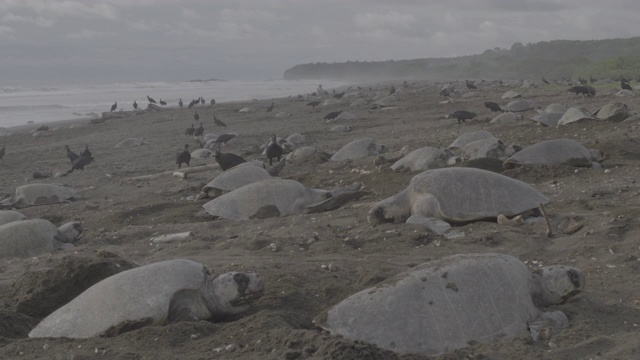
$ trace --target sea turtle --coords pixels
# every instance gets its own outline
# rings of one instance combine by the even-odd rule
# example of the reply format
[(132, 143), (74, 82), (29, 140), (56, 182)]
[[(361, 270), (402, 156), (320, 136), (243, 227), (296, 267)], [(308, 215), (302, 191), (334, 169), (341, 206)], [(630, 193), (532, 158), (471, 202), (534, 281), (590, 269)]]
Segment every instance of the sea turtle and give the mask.
[(552, 127), (557, 126), (560, 119), (564, 114), (564, 112), (546, 112), (544, 113), (536, 114), (530, 118), (530, 119), (543, 125), (548, 127)]
[(515, 153), (518, 148), (517, 146), (507, 146), (498, 139), (480, 139), (467, 144), (462, 148), (462, 159), (466, 161), (478, 159), (483, 159), (487, 158), (504, 160)]
[(373, 139), (366, 137), (368, 138), (363, 138), (352, 141), (344, 146), (329, 159), (335, 161), (340, 161), (352, 159), (356, 159), (378, 154), (384, 149), (384, 145), (379, 145), (375, 143)]
[(321, 208), (326, 211), (337, 208), (344, 203), (336, 205), (337, 197), (333, 195), (344, 192), (356, 199), (364, 194), (359, 191), (359, 186), (351, 186), (347, 188), (348, 192), (343, 189), (335, 189), (331, 191), (309, 188), (296, 181), (274, 178), (257, 181), (241, 187), (207, 202), (203, 206), (206, 212), (214, 216), (235, 220), (247, 220), (253, 218), (263, 218), (292, 215), (312, 211), (316, 208)]
[(336, 125), (329, 129), (330, 132), (349, 132), (354, 128), (350, 125)]
[(503, 94), (501, 98), (504, 99), (509, 99), (520, 98), (521, 96), (520, 94), (515, 91), (511, 90), (508, 90)]
[(263, 293), (263, 283), (256, 273), (228, 272), (215, 277), (207, 267), (194, 261), (183, 259), (172, 259), (147, 265), (124, 271), (103, 280), (92, 286), (74, 299), (42, 320), (29, 334), (30, 338), (53, 337), (86, 338), (104, 335), (116, 335), (122, 332), (150, 325), (158, 325), (182, 321), (194, 321), (219, 318), (244, 312), (248, 309), (249, 304), (260, 298)]
[(28, 220), (13, 221), (0, 226), (0, 259), (15, 257), (25, 258), (39, 255), (44, 253), (51, 252), (59, 248), (65, 248), (74, 243), (78, 239), (82, 232), (82, 228), (79, 222), (73, 222), (67, 223), (58, 228), (50, 222), (44, 219), (26, 219)]
[(448, 146), (449, 149), (463, 148), (467, 144), (474, 141), (484, 139), (496, 139), (492, 134), (485, 130), (478, 130), (476, 131), (472, 131), (465, 133), (461, 135)]
[(425, 171), (413, 177), (405, 189), (394, 195), (375, 204), (368, 213), (368, 220), (370, 224), (375, 225), (383, 221), (404, 222), (410, 215), (421, 215), (428, 218), (438, 218), (449, 222), (460, 223), (486, 219), (495, 219), (498, 215), (513, 216), (535, 208), (548, 202), (548, 198), (528, 184), (491, 171), (473, 168), (443, 168)]
[[(231, 168), (221, 173), (203, 187), (201, 193), (206, 196), (202, 197), (212, 197), (214, 198), (248, 184), (261, 180), (273, 178), (268, 171), (261, 167), (250, 164), (244, 163)], [(209, 194), (213, 191), (213, 195)]]
[[(334, 122), (341, 120), (352, 120), (356, 119), (357, 116), (355, 114), (349, 113), (343, 111), (335, 117), (332, 121)], [(327, 121), (330, 122), (332, 122), (331, 121)]]
[(367, 103), (365, 99), (358, 99), (354, 101), (349, 105), (349, 107), (353, 107), (360, 106), (368, 104)]
[(201, 159), (210, 158), (214, 156), (214, 152), (208, 149), (207, 149), (201, 148), (203, 149), (198, 149), (192, 152), (191, 153), (191, 157), (197, 159)]
[(510, 255), (494, 253), (479, 254), (458, 254), (421, 264), (382, 283), (354, 294), (331, 308), (316, 319), (315, 323), (335, 335), (340, 335), (353, 340), (364, 341), (401, 354), (414, 353), (430, 356), (436, 356), (466, 347), (475, 342), (486, 343), (530, 333), (534, 341), (541, 340), (540, 332), (546, 328), (556, 332), (569, 326), (568, 318), (559, 310), (545, 312), (539, 308), (560, 304), (579, 293), (585, 287), (585, 277), (579, 269), (563, 265), (547, 266), (531, 270), (520, 260)]
[(630, 111), (626, 104), (619, 102), (612, 102), (614, 103), (609, 103), (596, 110), (593, 115), (602, 120), (615, 122), (619, 122), (623, 121), (630, 116)]
[(286, 140), (287, 142), (294, 145), (297, 145), (305, 143), (306, 140), (304, 135), (298, 133), (294, 133), (290, 135), (286, 138)]
[(444, 167), (455, 164), (458, 158), (448, 149), (443, 149), (427, 146), (412, 151), (391, 165), (391, 169), (398, 171), (406, 168), (411, 171), (422, 171), (437, 168)]
[(21, 208), (32, 206), (52, 204), (74, 200), (78, 198), (76, 191), (70, 188), (59, 185), (49, 184), (34, 183), (19, 186), (13, 195), (0, 202), (0, 208), (14, 207)]
[(114, 146), (114, 148), (119, 149), (123, 149), (141, 146), (148, 143), (146, 142), (145, 142), (143, 138), (129, 138), (124, 140), (123, 140)]
[(558, 121), (558, 126), (565, 125), (575, 122), (587, 120), (596, 120), (593, 116), (587, 109), (580, 107), (572, 107), (568, 109)]
[(545, 108), (545, 112), (548, 113), (563, 113), (567, 111), (568, 109), (568, 107), (562, 104), (558, 103), (551, 103), (553, 104), (550, 104)]
[(503, 108), (504, 110), (512, 112), (522, 112), (535, 109), (538, 108), (538, 104), (537, 106), (533, 101), (530, 100), (521, 99), (517, 100), (514, 100), (510, 102), (505, 106)]
[(491, 120), (490, 123), (495, 124), (507, 124), (514, 123), (521, 119), (521, 115), (517, 115), (512, 112), (507, 112), (499, 115), (498, 115)]
[(3, 225), (12, 222), (26, 219), (26, 216), (16, 211), (10, 210), (0, 210), (0, 225)]
[(287, 161), (303, 161), (307, 159), (316, 153), (316, 148), (312, 146), (305, 146), (297, 149), (290, 153), (286, 156)]
[(504, 162), (504, 168), (509, 169), (519, 165), (548, 164), (568, 164), (574, 166), (590, 167), (594, 162), (602, 161), (602, 154), (597, 150), (592, 151), (587, 149), (577, 141), (570, 139), (553, 139), (540, 142), (523, 149), (512, 156)]

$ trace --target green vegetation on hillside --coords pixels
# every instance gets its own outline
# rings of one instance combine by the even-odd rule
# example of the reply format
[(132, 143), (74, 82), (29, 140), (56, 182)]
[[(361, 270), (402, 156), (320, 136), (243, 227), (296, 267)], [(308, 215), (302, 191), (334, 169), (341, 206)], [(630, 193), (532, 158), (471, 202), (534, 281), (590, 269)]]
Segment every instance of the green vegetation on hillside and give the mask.
[(311, 79), (332, 78), (349, 79), (396, 78), (444, 79), (475, 78), (504, 78), (539, 79), (542, 75), (549, 79), (582, 77), (607, 78), (616, 78), (621, 75), (640, 80), (640, 37), (634, 38), (580, 41), (560, 40), (530, 44), (515, 43), (508, 49), (495, 48), (487, 50), (481, 54), (451, 58), (439, 58), (370, 62), (350, 61), (339, 63), (317, 63), (297, 65), (285, 71), (284, 79)]

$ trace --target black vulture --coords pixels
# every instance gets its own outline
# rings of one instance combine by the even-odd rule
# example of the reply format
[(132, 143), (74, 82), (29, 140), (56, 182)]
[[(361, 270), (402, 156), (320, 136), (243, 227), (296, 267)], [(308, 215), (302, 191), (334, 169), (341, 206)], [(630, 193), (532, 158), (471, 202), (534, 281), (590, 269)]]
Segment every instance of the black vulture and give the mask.
[(220, 147), (218, 146), (215, 152), (215, 159), (222, 169), (224, 171), (247, 161), (243, 159), (243, 158), (237, 155), (230, 153), (220, 153)]
[(117, 107), (117, 102), (115, 102), (111, 107), (110, 111), (114, 111)]
[(633, 89), (628, 82), (625, 82), (621, 81), (621, 88), (624, 90), (630, 90), (632, 91)]
[(327, 120), (333, 120), (342, 113), (342, 109), (341, 111), (335, 111), (331, 112), (324, 116), (324, 119)]
[(166, 102), (161, 99), (159, 99), (159, 102), (161, 106), (166, 106), (167, 104)]
[(267, 147), (266, 152), (267, 157), (270, 165), (274, 165), (272, 163), (273, 158), (277, 158), (278, 162), (281, 160), (281, 157), (283, 153), (283, 149), (281, 145), (277, 142), (275, 134), (272, 134), (271, 144)]
[(475, 118), (478, 115), (475, 113), (464, 110), (459, 110), (449, 114), (449, 117), (452, 117), (457, 119), (458, 120), (458, 124), (463, 123), (467, 120)]
[(271, 102), (270, 106), (266, 109), (266, 112), (271, 112), (274, 108), (274, 102)]
[(70, 150), (69, 146), (67, 145), (65, 145), (66, 153), (67, 151), (67, 156), (69, 159), (72, 164), (77, 158), (78, 160), (79, 156), (79, 155)]
[(322, 102), (318, 100), (313, 100), (315, 101), (311, 101), (306, 104), (306, 106), (312, 106), (312, 108), (314, 108), (320, 104)]
[(85, 144), (85, 148), (83, 149), (79, 155), (81, 157), (92, 157), (92, 154), (89, 149), (88, 144)]
[(500, 106), (500, 105), (494, 102), (486, 101), (488, 102), (484, 102), (485, 107), (489, 108), (492, 112), (501, 112), (503, 111)]
[(190, 136), (194, 135), (195, 131), (196, 130), (194, 125), (192, 123), (191, 127), (186, 129), (185, 131), (185, 135), (189, 135)]
[(176, 160), (176, 162), (179, 168), (181, 168), (181, 166), (184, 162), (187, 166), (190, 166), (191, 155), (189, 151), (188, 152), (189, 145), (185, 143), (184, 149), (177, 153)]
[(196, 111), (193, 116), (193, 117), (195, 121), (199, 121), (200, 117), (197, 111)]
[(203, 135), (204, 131), (204, 129), (202, 123), (200, 123), (200, 126), (196, 129), (195, 130), (194, 134), (195, 136), (199, 136)]
[(181, 107), (182, 108), (184, 104), (183, 103), (182, 99), (180, 97), (179, 102), (179, 107)]
[(152, 98), (150, 98), (147, 94), (147, 98), (150, 103), (154, 103), (155, 105), (156, 101)]
[(133, 104), (133, 108), (136, 110), (137, 110), (138, 106), (137, 102), (134, 100)]
[(220, 120), (214, 115), (214, 123), (218, 126), (227, 127), (227, 126), (224, 122)]

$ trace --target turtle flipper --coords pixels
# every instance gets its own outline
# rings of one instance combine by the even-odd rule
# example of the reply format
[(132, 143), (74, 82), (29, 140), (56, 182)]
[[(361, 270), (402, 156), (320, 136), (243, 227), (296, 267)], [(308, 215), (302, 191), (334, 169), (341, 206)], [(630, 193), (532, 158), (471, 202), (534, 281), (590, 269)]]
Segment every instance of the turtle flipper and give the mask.
[(347, 202), (358, 199), (365, 195), (369, 194), (369, 192), (360, 190), (352, 191), (341, 192), (336, 195), (332, 196), (327, 199), (323, 201), (306, 207), (308, 213), (316, 213), (334, 210), (339, 208), (346, 204)]
[(529, 330), (534, 341), (544, 340), (548, 340), (552, 334), (569, 327), (569, 321), (565, 314), (557, 310), (555, 311), (545, 312), (540, 314), (537, 318), (528, 324)]

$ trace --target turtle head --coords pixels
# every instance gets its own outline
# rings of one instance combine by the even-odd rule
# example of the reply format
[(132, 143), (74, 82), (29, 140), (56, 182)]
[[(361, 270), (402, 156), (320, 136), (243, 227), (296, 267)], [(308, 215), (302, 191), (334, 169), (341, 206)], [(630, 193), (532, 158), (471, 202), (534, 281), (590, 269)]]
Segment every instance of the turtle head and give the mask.
[(63, 225), (58, 228), (58, 235), (59, 239), (55, 239), (64, 243), (73, 243), (80, 238), (82, 233), (83, 233), (83, 229), (80, 222), (75, 221), (73, 222), (69, 222)]
[(375, 226), (383, 222), (389, 222), (400, 223), (405, 221), (411, 214), (411, 210), (408, 204), (404, 204), (403, 199), (404, 192), (403, 192), (383, 200), (375, 204), (368, 213), (367, 218), (369, 224)]
[(250, 304), (258, 300), (263, 295), (264, 289), (262, 281), (256, 273), (229, 272), (212, 279), (207, 285), (204, 295), (207, 306), (211, 312), (215, 317), (223, 317), (229, 315), (237, 314), (247, 310)]
[(543, 305), (560, 304), (579, 293), (585, 287), (585, 277), (579, 269), (567, 266), (559, 265), (543, 267), (541, 269), (534, 271), (534, 276), (538, 278), (541, 289), (541, 298), (539, 299), (541, 303), (535, 305)]

